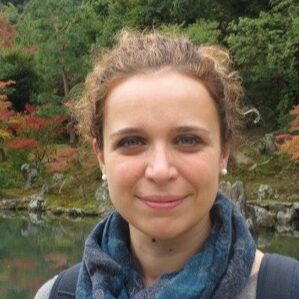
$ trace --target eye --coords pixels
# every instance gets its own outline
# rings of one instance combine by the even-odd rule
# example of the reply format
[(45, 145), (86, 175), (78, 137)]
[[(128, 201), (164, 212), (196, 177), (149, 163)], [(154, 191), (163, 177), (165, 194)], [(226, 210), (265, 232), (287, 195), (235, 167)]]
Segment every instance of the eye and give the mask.
[(176, 144), (179, 145), (190, 147), (188, 146), (194, 146), (199, 144), (203, 142), (202, 141), (198, 136), (192, 135), (181, 135), (183, 136), (178, 136), (176, 139)]
[(145, 142), (143, 138), (136, 136), (128, 136), (130, 137), (126, 137), (120, 140), (118, 144), (119, 147), (128, 148), (134, 148), (141, 145), (145, 145)]

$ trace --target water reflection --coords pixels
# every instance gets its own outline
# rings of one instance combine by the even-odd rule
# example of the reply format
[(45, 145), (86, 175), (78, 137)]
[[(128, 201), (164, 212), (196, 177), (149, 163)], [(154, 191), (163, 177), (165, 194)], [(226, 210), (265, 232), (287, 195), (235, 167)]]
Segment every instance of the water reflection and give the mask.
[(261, 230), (255, 238), (258, 246), (262, 251), (267, 252), (274, 252), (290, 256), (295, 258), (299, 261), (299, 230), (293, 233), (279, 234), (272, 231), (266, 230)]
[(87, 218), (79, 220), (70, 219), (38, 217), (36, 215), (16, 214), (10, 214), (0, 215), (0, 234), (1, 238), (0, 247), (0, 298), (15, 299), (20, 298), (24, 299), (33, 297), (37, 289), (48, 279), (65, 268), (75, 263), (81, 259), (83, 248), (85, 238), (98, 220), (95, 218)]
[[(36, 291), (44, 282), (65, 268), (75, 263), (81, 259), (85, 239), (94, 225), (98, 222), (98, 218), (71, 219), (24, 214), (8, 213), (10, 214), (0, 214), (0, 298), (13, 299), (23, 298), (21, 299), (33, 298)], [(299, 260), (299, 235), (278, 235), (272, 232), (267, 231), (260, 232), (256, 237), (259, 248), (267, 252), (277, 252), (295, 257)]]

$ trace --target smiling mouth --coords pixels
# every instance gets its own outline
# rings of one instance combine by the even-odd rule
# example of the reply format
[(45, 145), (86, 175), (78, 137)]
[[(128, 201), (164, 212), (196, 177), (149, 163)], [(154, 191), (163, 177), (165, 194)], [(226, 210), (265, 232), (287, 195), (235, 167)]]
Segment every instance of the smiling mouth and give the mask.
[(150, 196), (137, 196), (138, 199), (142, 201), (145, 205), (153, 209), (172, 209), (178, 206), (183, 202), (186, 197), (187, 196), (181, 197), (183, 196), (167, 196), (154, 195)]

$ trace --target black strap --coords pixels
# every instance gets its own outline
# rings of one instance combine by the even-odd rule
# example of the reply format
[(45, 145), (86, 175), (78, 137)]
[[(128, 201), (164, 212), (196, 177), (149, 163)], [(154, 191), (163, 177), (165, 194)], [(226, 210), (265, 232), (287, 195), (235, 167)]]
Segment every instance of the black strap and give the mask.
[(60, 273), (55, 281), (51, 290), (49, 299), (75, 299), (75, 295), (77, 282), (81, 263), (78, 263)]
[(299, 262), (292, 258), (276, 254), (265, 254), (262, 260), (261, 266), (259, 271), (257, 285), (257, 290), (256, 299), (299, 299)]

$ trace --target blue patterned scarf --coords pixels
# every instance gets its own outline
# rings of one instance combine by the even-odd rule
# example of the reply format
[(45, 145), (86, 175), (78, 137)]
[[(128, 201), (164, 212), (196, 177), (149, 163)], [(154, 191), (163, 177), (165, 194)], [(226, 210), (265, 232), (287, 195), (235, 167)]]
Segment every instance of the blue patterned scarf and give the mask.
[(202, 250), (189, 259), (182, 270), (162, 275), (153, 285), (145, 288), (140, 274), (130, 252), (128, 224), (116, 211), (95, 227), (86, 241), (82, 264), (79, 275), (76, 293), (76, 298), (85, 299), (109, 299), (116, 298), (123, 299), (132, 298), (136, 299), (147, 298), (171, 299), (180, 298), (217, 298), (222, 299), (235, 298), (241, 291), (248, 281), (255, 255), (256, 247), (244, 219), (234, 206), (231, 201), (219, 193), (211, 211), (211, 217), (213, 225), (211, 233), (203, 245)]

